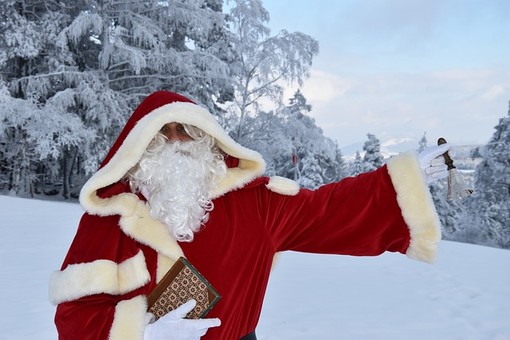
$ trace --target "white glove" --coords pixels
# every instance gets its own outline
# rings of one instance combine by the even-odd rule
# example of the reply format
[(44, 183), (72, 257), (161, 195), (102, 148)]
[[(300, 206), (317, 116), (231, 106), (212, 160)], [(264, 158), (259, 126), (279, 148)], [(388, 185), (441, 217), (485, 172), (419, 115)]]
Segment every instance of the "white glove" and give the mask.
[(220, 320), (216, 318), (200, 319), (184, 319), (187, 313), (191, 311), (196, 305), (196, 300), (190, 300), (176, 309), (170, 312), (153, 323), (150, 323), (145, 327), (144, 340), (197, 340), (206, 333), (210, 327), (216, 327), (221, 324)]
[(428, 184), (435, 182), (439, 179), (447, 177), (448, 173), (447, 166), (444, 159), (442, 155), (446, 152), (451, 149), (451, 144), (446, 143), (441, 145), (429, 147), (424, 150), (417, 155), (418, 160), (423, 173)]

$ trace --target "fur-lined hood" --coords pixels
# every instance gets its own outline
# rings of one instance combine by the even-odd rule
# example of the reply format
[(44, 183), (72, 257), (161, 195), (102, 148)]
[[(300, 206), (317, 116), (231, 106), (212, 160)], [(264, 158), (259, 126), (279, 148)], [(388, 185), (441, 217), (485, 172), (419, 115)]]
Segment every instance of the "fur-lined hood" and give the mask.
[(213, 193), (213, 198), (218, 197), (245, 184), (262, 175), (265, 170), (265, 163), (262, 157), (258, 152), (245, 148), (233, 140), (206, 109), (194, 103), (190, 100), (178, 94), (166, 91), (158, 91), (147, 97), (134, 112), (98, 170), (87, 182), (82, 189), (80, 196), (80, 202), (86, 211), (96, 215), (103, 215), (122, 214), (125, 209), (125, 195), (135, 195), (128, 193), (121, 194), (114, 197), (103, 197), (97, 192), (121, 180), (130, 169), (137, 164), (146, 148), (161, 128), (167, 123), (174, 122), (192, 125), (200, 129), (215, 138), (218, 146), (224, 153), (235, 160), (235, 166), (228, 168), (226, 177), (222, 178)]

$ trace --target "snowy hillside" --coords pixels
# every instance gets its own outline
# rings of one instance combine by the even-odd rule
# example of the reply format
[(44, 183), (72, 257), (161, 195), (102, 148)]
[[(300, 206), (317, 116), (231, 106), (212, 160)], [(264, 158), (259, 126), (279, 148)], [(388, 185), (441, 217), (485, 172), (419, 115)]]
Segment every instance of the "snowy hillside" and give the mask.
[[(276, 267), (271, 280), (260, 324), (257, 332), (260, 340), (311, 339), (468, 339), (510, 339), (510, 252), (505, 250), (442, 241), (439, 257), (435, 265), (423, 264), (396, 254), (387, 254), (374, 258), (359, 258), (289, 253), (282, 256)], [(2, 339), (57, 339), (53, 323), (54, 307), (47, 301), (47, 284), (50, 273), (59, 267), (73, 236), (82, 211), (77, 204), (31, 200), (0, 196), (0, 210), (2, 234), (0, 241), (1, 262), (0, 295), (3, 307), (0, 312), (0, 334)]]

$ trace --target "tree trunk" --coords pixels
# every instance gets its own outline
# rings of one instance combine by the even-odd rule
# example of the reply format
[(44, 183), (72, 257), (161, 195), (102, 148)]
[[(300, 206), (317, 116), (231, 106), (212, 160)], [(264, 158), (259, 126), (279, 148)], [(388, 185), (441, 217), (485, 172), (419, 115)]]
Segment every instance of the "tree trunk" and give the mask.
[(71, 198), (72, 176), (72, 172), (76, 161), (77, 151), (75, 147), (65, 147), (63, 152), (62, 161), (62, 195), (66, 200)]

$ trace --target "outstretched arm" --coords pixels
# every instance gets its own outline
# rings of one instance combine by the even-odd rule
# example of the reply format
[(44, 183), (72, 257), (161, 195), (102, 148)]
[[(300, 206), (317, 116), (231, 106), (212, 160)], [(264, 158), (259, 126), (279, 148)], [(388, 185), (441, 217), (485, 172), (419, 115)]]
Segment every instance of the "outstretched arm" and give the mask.
[(267, 217), (268, 227), (277, 251), (290, 250), (319, 253), (342, 254), (362, 256), (378, 255), (386, 251), (401, 252), (413, 258), (429, 262), (433, 261), (437, 243), (440, 239), (440, 225), (419, 158), (414, 152), (394, 157), (384, 166), (372, 172), (362, 174), (356, 177), (346, 178), (339, 182), (325, 185), (314, 191), (302, 189), (297, 196), (284, 196), (271, 194)]

